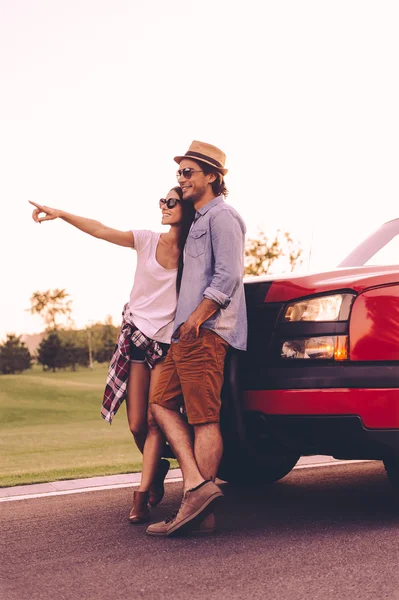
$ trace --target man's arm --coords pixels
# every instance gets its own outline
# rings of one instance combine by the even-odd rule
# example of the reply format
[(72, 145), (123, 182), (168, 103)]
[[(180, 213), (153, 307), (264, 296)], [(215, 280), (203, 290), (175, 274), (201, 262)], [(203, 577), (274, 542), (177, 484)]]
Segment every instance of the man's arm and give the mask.
[(198, 338), (200, 326), (216, 312), (221, 306), (215, 301), (204, 298), (188, 318), (181, 326), (178, 331), (178, 337), (181, 339), (194, 339)]
[(244, 232), (241, 224), (230, 212), (222, 211), (211, 221), (211, 229), (212, 243), (215, 262), (213, 279), (203, 293), (204, 298), (198, 306), (179, 329), (179, 338), (190, 339), (197, 338), (200, 326), (218, 310), (227, 308), (231, 301), (232, 296), (243, 278)]

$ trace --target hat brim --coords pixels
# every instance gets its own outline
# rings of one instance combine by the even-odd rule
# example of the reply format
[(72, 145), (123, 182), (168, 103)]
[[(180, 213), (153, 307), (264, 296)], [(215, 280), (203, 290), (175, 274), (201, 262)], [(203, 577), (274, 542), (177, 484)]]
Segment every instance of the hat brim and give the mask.
[(223, 168), (216, 165), (210, 161), (204, 159), (200, 159), (194, 156), (191, 156), (187, 154), (186, 155), (174, 157), (174, 161), (178, 164), (184, 159), (192, 160), (199, 163), (204, 163), (208, 164), (218, 171), (222, 173), (223, 175), (227, 175), (228, 169)]

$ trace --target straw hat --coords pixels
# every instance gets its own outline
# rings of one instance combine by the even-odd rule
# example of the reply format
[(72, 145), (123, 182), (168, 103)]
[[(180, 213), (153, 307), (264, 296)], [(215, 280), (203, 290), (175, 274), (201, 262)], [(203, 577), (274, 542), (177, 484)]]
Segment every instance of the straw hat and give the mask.
[(178, 156), (174, 157), (174, 161), (179, 164), (185, 158), (206, 163), (214, 167), (224, 175), (229, 171), (224, 167), (226, 158), (226, 155), (218, 148), (210, 144), (194, 140), (191, 144), (188, 150), (184, 156)]

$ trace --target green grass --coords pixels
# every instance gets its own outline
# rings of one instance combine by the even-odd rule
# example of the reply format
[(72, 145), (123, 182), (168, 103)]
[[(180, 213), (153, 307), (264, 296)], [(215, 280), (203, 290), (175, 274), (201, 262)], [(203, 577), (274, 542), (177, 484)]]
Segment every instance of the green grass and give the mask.
[(125, 404), (121, 406), (111, 426), (99, 415), (108, 367), (96, 365), (93, 370), (83, 369), (76, 371), (44, 372), (36, 367), (22, 374), (0, 376), (0, 417), (1, 429), (0, 442), (1, 462), (0, 487), (24, 484), (141, 471), (141, 455), (134, 443), (127, 422)]

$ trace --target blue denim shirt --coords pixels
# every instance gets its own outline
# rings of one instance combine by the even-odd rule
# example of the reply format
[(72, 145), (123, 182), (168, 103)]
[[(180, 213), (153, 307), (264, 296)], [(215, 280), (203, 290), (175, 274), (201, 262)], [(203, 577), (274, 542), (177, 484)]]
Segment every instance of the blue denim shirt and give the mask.
[[(198, 306), (205, 297), (220, 304), (220, 309), (200, 326), (212, 330), (234, 347), (240, 350), (245, 350), (247, 341), (247, 319), (243, 280), (244, 262), (244, 247), (246, 228), (243, 220), (236, 210), (225, 202), (223, 196), (218, 196), (196, 212), (195, 219), (187, 239), (184, 251), (184, 267), (174, 324), (174, 332)], [(172, 335), (172, 340), (177, 340)]]

